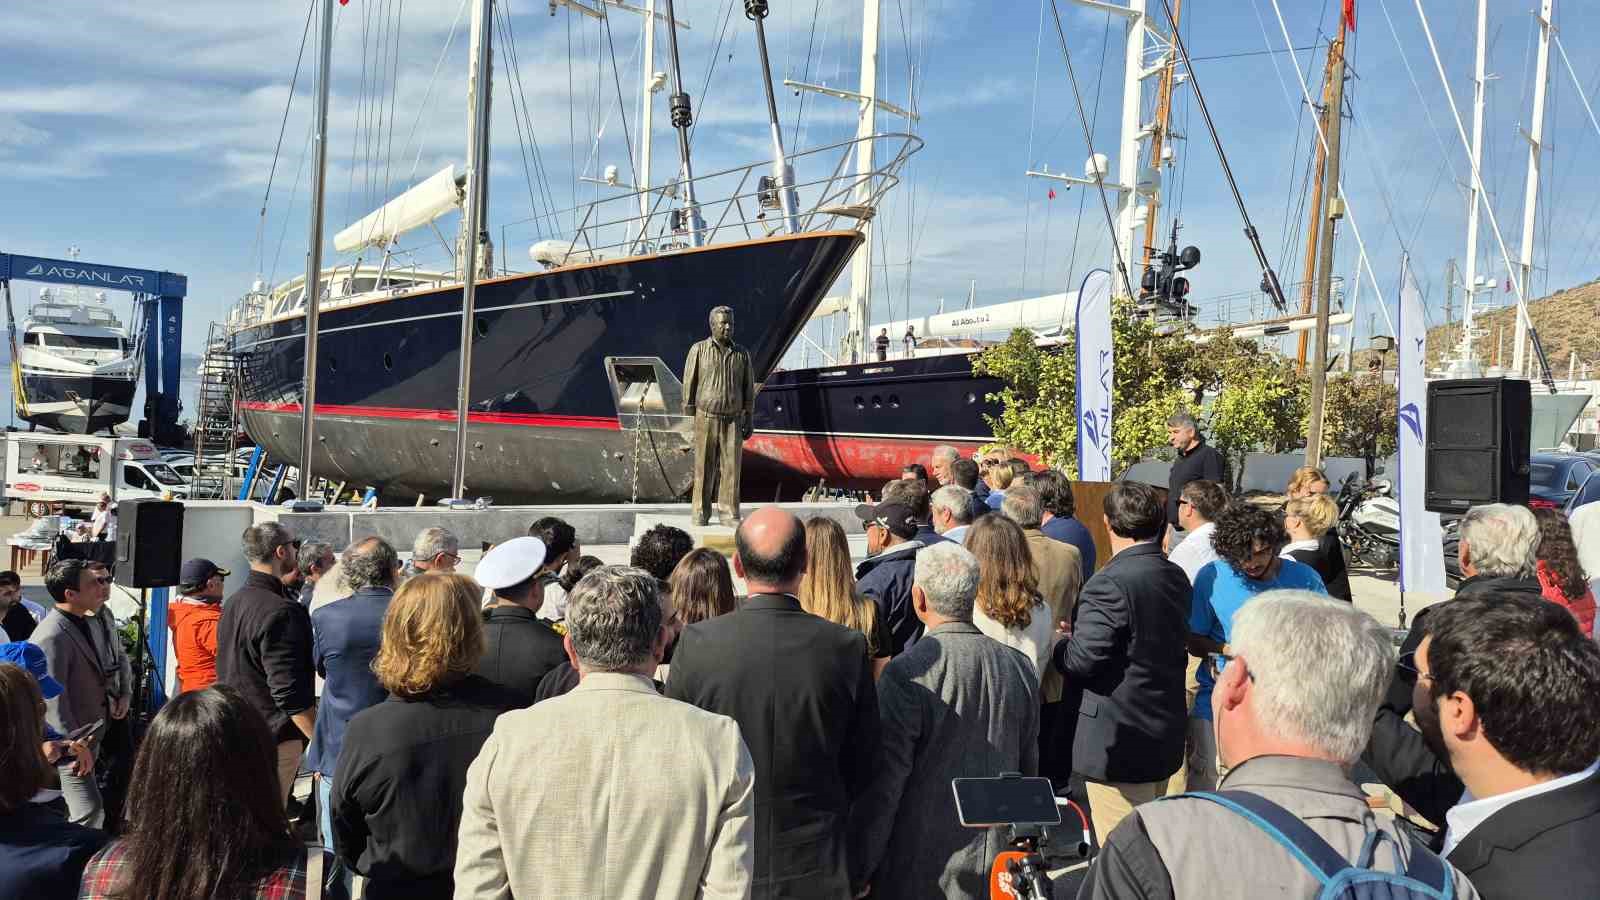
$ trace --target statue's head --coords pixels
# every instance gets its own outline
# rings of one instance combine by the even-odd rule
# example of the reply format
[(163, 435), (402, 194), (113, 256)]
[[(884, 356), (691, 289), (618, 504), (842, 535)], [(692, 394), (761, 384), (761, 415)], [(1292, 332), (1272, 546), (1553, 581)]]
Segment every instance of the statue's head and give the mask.
[(712, 310), (709, 317), (711, 336), (718, 341), (726, 342), (731, 340), (733, 329), (733, 310), (727, 306), (719, 306)]

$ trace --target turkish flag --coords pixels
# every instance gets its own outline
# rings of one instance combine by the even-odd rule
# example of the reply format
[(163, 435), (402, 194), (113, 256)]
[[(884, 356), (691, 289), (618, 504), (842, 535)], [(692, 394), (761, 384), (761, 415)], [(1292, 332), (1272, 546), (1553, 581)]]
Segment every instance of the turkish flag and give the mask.
[(1356, 23), (1355, 0), (1344, 0), (1343, 5), (1343, 12), (1344, 20), (1349, 31), (1356, 31)]
[(1052, 200), (1056, 198), (1056, 193), (1053, 188), (1049, 188), (1047, 195), (1047, 198)]

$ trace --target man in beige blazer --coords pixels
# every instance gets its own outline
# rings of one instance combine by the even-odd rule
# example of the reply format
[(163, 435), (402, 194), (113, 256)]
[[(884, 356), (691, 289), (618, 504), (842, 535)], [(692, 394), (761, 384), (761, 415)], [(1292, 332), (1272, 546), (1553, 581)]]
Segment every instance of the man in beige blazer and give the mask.
[[(1080, 551), (1072, 545), (1050, 538), (1041, 531), (1043, 512), (1040, 494), (1031, 487), (1014, 485), (1007, 493), (1000, 512), (1023, 529), (1041, 596), (1050, 607), (1054, 623), (1069, 622), (1083, 583), (1082, 557)], [(1062, 699), (1062, 678), (1052, 668), (1045, 676), (1041, 689), (1042, 702), (1052, 703)]]
[(468, 773), (455, 874), (456, 898), (646, 897), (667, 900), (749, 897), (754, 859), (754, 767), (736, 721), (659, 695), (650, 680), (675, 631), (663, 618), (654, 577), (637, 568), (613, 566), (590, 572), (569, 595), (565, 648), (581, 679), (572, 692), (502, 716)]

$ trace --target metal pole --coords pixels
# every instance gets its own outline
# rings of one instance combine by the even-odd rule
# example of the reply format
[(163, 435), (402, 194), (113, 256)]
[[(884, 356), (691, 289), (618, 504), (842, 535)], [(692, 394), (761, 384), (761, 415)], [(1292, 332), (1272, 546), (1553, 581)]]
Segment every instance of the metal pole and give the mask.
[(694, 196), (694, 183), (688, 133), (693, 122), (690, 96), (683, 88), (673, 0), (664, 0), (670, 51), (673, 92), (669, 100), (671, 123), (677, 131), (684, 202), (682, 209), (692, 246), (701, 246), (704, 224)]
[[(1465, 301), (1463, 321), (1463, 344), (1464, 358), (1471, 361), (1471, 334), (1473, 326), (1477, 274), (1477, 250), (1480, 206), (1484, 202), (1478, 178), (1474, 178), (1469, 187), (1470, 192), (1465, 267)], [(1470, 163), (1474, 172), (1479, 172), (1482, 156), (1482, 137), (1485, 102), (1486, 66), (1486, 34), (1487, 0), (1477, 0), (1477, 37), (1476, 41), (1472, 138), (1470, 149)]]
[(787, 160), (783, 145), (764, 30), (764, 20), (769, 10), (767, 0), (744, 0), (745, 16), (754, 23), (755, 27), (772, 144), (773, 158), (772, 166), (774, 187), (778, 195), (787, 233), (794, 234), (799, 232), (797, 201), (795, 193), (793, 169)]
[(301, 498), (308, 497), (313, 481), (314, 436), (318, 326), (321, 295), (321, 277), (328, 133), (329, 84), (331, 80), (331, 51), (334, 0), (323, 0), (316, 103), (314, 161), (310, 203), (310, 227), (305, 284), (305, 337), (299, 484)]
[[(859, 92), (862, 96), (858, 116), (856, 156), (858, 184), (857, 200), (864, 204), (870, 196), (872, 173), (875, 167), (875, 149), (872, 137), (876, 130), (877, 95), (876, 95), (880, 0), (864, 0)], [(867, 361), (870, 320), (872, 264), (872, 226), (870, 217), (859, 222), (863, 239), (852, 260), (850, 297), (847, 332), (841, 349), (843, 358), (853, 363)]]
[(1335, 57), (1330, 73), (1325, 186), (1329, 194), (1324, 220), (1321, 224), (1320, 259), (1317, 290), (1317, 314), (1311, 376), (1310, 420), (1308, 430), (1306, 464), (1313, 467), (1320, 465), (1323, 441), (1325, 399), (1335, 221), (1342, 213), (1339, 204), (1340, 139), (1342, 127), (1342, 101), (1345, 64), (1345, 20), (1341, 17), (1340, 34), (1329, 50)]
[(642, 246), (647, 238), (652, 195), (649, 189), (652, 183), (653, 107), (654, 54), (656, 11), (656, 0), (647, 0), (644, 18), (643, 52), (641, 98), (642, 102), (639, 144), (639, 172), (635, 189), (639, 192), (640, 220), (637, 240)]
[(467, 207), (464, 211), (466, 236), (463, 265), (463, 304), (458, 373), (454, 466), (451, 497), (464, 500), (466, 471), (472, 349), (475, 323), (475, 299), (479, 245), (483, 238), (483, 221), (488, 174), (490, 70), (492, 13), (490, 0), (480, 0), (474, 8), (475, 42), (477, 50), (471, 82), (473, 123)]

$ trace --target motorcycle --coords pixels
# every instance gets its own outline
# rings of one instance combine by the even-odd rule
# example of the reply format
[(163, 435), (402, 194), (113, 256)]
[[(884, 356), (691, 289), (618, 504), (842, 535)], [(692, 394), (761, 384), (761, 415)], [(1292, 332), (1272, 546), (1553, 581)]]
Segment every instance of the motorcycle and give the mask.
[(1339, 498), (1339, 515), (1336, 527), (1337, 535), (1348, 551), (1351, 562), (1375, 568), (1392, 568), (1399, 563), (1400, 507), (1394, 495), (1392, 483), (1386, 479), (1375, 479), (1363, 485), (1353, 472), (1341, 488)]

